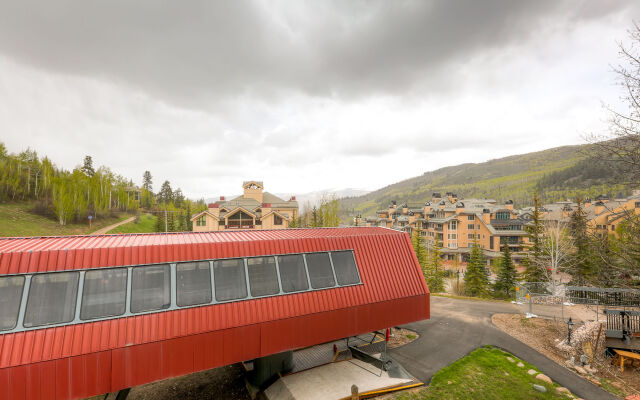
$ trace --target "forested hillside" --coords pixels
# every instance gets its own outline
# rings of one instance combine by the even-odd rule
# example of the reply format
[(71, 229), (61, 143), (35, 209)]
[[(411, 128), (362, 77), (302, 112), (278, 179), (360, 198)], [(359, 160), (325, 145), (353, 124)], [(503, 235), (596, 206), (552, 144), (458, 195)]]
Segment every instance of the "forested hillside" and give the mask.
[(365, 216), (373, 216), (376, 210), (386, 208), (392, 200), (417, 204), (430, 200), (433, 192), (454, 192), (460, 197), (492, 198), (498, 201), (514, 200), (517, 207), (530, 205), (533, 192), (538, 189), (544, 202), (548, 202), (574, 198), (578, 195), (585, 197), (594, 197), (602, 193), (613, 196), (629, 194), (630, 189), (621, 184), (613, 184), (616, 172), (609, 166), (600, 164), (591, 153), (593, 145), (579, 145), (554, 148), (542, 151), (492, 160), (482, 163), (469, 163), (443, 168), (387, 186), (363, 196), (340, 199), (340, 215), (345, 221), (359, 213)]
[[(197, 203), (185, 198), (180, 189), (172, 190), (170, 183), (165, 180), (157, 195), (153, 193), (151, 173), (147, 170), (142, 178), (143, 186), (137, 186), (132, 179), (115, 174), (106, 165), (95, 169), (91, 156), (86, 156), (81, 165), (70, 171), (59, 168), (47, 157), (39, 157), (35, 150), (28, 149), (18, 154), (8, 153), (4, 145), (0, 142), (0, 205), (20, 204), (21, 215), (27, 218), (26, 212), (55, 221), (61, 226), (77, 223), (86, 223), (89, 216), (97, 220), (114, 219), (122, 212), (136, 214), (140, 208), (154, 214), (167, 213), (169, 220), (166, 225), (169, 231), (191, 230), (190, 215), (205, 206), (201, 201)], [(17, 218), (12, 225), (12, 220), (5, 220), (4, 233), (23, 232), (22, 228), (13, 226), (23, 224), (26, 218)], [(52, 230), (51, 234), (58, 234), (66, 230)], [(165, 231), (164, 223), (156, 229)], [(37, 224), (37, 220), (30, 220), (30, 224)]]

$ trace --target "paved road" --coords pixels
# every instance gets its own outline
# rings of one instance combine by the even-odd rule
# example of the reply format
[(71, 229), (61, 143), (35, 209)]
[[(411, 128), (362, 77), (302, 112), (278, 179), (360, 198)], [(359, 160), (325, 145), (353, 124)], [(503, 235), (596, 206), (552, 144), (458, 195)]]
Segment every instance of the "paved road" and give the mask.
[(501, 348), (534, 365), (561, 385), (567, 387), (575, 394), (587, 400), (594, 399), (616, 399), (616, 397), (582, 378), (495, 327), (491, 322), (491, 315), (495, 313), (519, 313), (518, 306), (500, 302), (486, 302), (438, 297), (432, 296), (431, 301), (431, 319), (410, 324), (404, 327), (417, 331), (421, 337), (413, 342), (399, 348), (390, 350), (391, 355), (416, 377), (426, 383), (430, 381), (436, 371), (467, 355), (476, 348), (489, 344)]
[(135, 219), (135, 217), (131, 217), (129, 218), (112, 225), (106, 227), (95, 231), (89, 234), (92, 235), (100, 235), (105, 234), (111, 230), (121, 225), (131, 222)]

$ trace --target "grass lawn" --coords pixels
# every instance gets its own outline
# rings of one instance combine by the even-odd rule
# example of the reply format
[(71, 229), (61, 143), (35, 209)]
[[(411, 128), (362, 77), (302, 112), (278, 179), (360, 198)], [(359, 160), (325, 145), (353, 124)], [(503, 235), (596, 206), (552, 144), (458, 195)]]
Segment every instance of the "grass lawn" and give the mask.
[(131, 216), (123, 212), (114, 218), (100, 218), (94, 220), (90, 230), (88, 222), (80, 224), (70, 224), (63, 226), (59, 225), (58, 221), (35, 214), (31, 213), (32, 204), (28, 202), (21, 202), (19, 203), (0, 203), (0, 235), (5, 237), (10, 236), (16, 237), (31, 236), (53, 236), (66, 235), (87, 234), (91, 232), (123, 220)]
[[(428, 387), (418, 392), (399, 394), (395, 399), (402, 400), (453, 399), (459, 400), (470, 399), (513, 399), (569, 399), (567, 396), (556, 391), (557, 384), (548, 384), (527, 373), (530, 368), (539, 371), (533, 366), (523, 361), (524, 367), (518, 367), (517, 363), (521, 360), (501, 350), (490, 346), (486, 346), (475, 350), (469, 355), (457, 361), (437, 372)], [(546, 387), (548, 392), (544, 393), (536, 391), (533, 387), (533, 383)], [(508, 355), (516, 361), (513, 363), (507, 360)]]
[(108, 232), (109, 234), (124, 233), (146, 233), (155, 232), (155, 226), (157, 218), (156, 216), (149, 214), (142, 214), (139, 219), (137, 223), (134, 221), (121, 225), (112, 230)]

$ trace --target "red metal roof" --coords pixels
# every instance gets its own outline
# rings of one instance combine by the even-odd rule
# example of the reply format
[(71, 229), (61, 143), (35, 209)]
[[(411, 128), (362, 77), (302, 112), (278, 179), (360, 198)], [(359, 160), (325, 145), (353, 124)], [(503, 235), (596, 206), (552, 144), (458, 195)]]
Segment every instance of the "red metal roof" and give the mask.
[[(29, 238), (0, 238), (0, 275), (193, 260), (353, 249), (362, 282), (358, 285), (168, 311), (150, 314), (0, 335), (0, 387), (3, 379), (3, 368), (7, 368), (77, 357), (97, 357), (104, 352), (112, 352), (127, 348), (131, 350), (163, 341), (176, 342), (188, 337), (196, 338), (220, 332), (235, 331), (239, 338), (258, 334), (257, 349), (223, 349), (237, 354), (220, 356), (223, 362), (233, 362), (408, 322), (429, 317), (429, 292), (407, 234), (383, 228), (360, 227), (227, 232), (86, 236)], [(119, 381), (114, 377), (110, 389), (127, 384), (139, 384), (150, 380), (121, 376)], [(279, 332), (284, 335), (269, 333), (269, 326)], [(153, 380), (178, 374), (167, 373)], [(205, 367), (221, 365), (208, 362)], [(288, 332), (287, 323), (294, 331)]]

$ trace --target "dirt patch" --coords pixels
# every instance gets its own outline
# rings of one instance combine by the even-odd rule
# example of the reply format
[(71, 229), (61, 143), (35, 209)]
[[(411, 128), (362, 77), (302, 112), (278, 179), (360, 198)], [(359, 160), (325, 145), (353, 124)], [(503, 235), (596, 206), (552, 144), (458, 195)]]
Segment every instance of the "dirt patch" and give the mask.
[(244, 375), (244, 369), (240, 363), (228, 366), (208, 370), (140, 386), (133, 388), (127, 398), (129, 400), (144, 400), (181, 399), (185, 400), (196, 399), (218, 399), (249, 400), (250, 398), (245, 386)]
[(398, 328), (392, 328), (391, 332), (392, 334), (388, 343), (386, 347), (390, 349), (400, 347), (415, 340), (420, 337), (417, 332), (408, 329)]
[[(538, 351), (566, 368), (566, 362), (572, 354), (578, 360), (580, 355), (574, 351), (569, 353), (565, 346), (557, 346), (567, 338), (567, 328), (566, 323), (558, 319), (527, 318), (519, 314), (494, 314), (491, 321), (503, 331)], [(626, 367), (624, 373), (620, 372), (619, 368), (611, 365), (611, 358), (605, 357), (603, 348), (604, 332), (602, 332), (600, 343), (591, 364), (598, 371), (593, 374), (604, 389), (618, 395), (628, 395), (640, 393), (640, 373), (636, 368)], [(574, 327), (574, 331), (582, 325), (578, 324)], [(595, 339), (592, 344), (595, 346)]]

